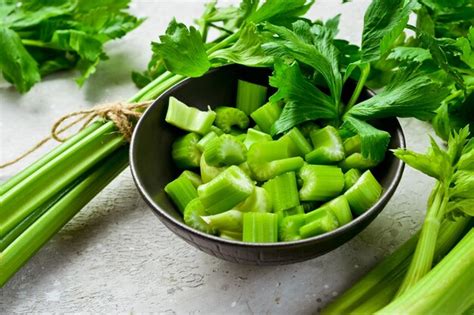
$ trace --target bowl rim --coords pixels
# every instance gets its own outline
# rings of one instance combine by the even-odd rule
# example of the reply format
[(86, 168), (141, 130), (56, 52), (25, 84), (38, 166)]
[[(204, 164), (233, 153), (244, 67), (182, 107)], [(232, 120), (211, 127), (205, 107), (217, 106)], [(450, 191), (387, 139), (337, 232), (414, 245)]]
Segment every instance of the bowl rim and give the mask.
[[(257, 247), (262, 248), (297, 247), (310, 244), (323, 242), (335, 238), (342, 235), (374, 212), (381, 212), (383, 209), (382, 205), (387, 203), (394, 193), (401, 179), (406, 164), (399, 159), (395, 174), (392, 179), (388, 188), (384, 191), (378, 201), (362, 214), (353, 219), (350, 223), (344, 225), (332, 231), (323, 234), (300, 240), (269, 243), (253, 243), (226, 239), (213, 235), (202, 232), (187, 225), (183, 222), (179, 221), (169, 214), (158, 205), (148, 193), (142, 183), (137, 172), (136, 165), (138, 160), (136, 150), (135, 152), (137, 134), (146, 116), (157, 104), (160, 99), (168, 97), (175, 91), (179, 89), (190, 81), (201, 79), (202, 77), (187, 78), (167, 90), (158, 97), (153, 102), (143, 113), (135, 126), (130, 143), (129, 154), (130, 166), (132, 177), (141, 195), (147, 204), (153, 211), (157, 215), (162, 219), (178, 228), (183, 229), (195, 236), (217, 242), (222, 244), (242, 247), (253, 248)], [(401, 126), (396, 116), (388, 119), (393, 119), (396, 124), (396, 133), (400, 141), (400, 148), (406, 148), (406, 140)], [(212, 69), (204, 75), (217, 71), (223, 71), (229, 67), (237, 66), (233, 64)], [(364, 87), (365, 90), (373, 97), (376, 93), (371, 89)]]

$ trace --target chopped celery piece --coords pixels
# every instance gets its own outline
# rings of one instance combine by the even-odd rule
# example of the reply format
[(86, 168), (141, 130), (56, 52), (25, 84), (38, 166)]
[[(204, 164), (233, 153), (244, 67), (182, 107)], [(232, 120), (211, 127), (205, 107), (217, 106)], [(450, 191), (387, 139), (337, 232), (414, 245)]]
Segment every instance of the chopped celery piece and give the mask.
[(307, 121), (299, 125), (298, 127), (301, 132), (306, 139), (311, 139), (310, 136), (311, 132), (315, 131), (320, 129), (320, 128), (315, 122), (311, 121)]
[(361, 140), (359, 135), (355, 135), (344, 140), (343, 145), (346, 156), (348, 156), (354, 153), (360, 153), (361, 151)]
[(173, 97), (170, 97), (166, 116), (165, 121), (179, 128), (187, 131), (194, 132), (204, 135), (208, 132), (216, 117), (216, 113), (212, 111), (205, 112), (193, 107), (190, 107)]
[(219, 167), (227, 165), (235, 165), (243, 163), (246, 159), (247, 150), (243, 143), (239, 141), (233, 136), (226, 134), (224, 134), (210, 141), (206, 146), (204, 153), (203, 153), (207, 164), (211, 166)]
[(183, 176), (179, 176), (179, 177), (166, 185), (164, 189), (165, 191), (180, 211), (182, 214), (188, 203), (192, 200), (198, 197), (196, 188), (193, 184), (188, 178)]
[(338, 132), (333, 126), (327, 126), (322, 129), (310, 132), (310, 136), (314, 147), (314, 150), (310, 152), (305, 155), (305, 159), (308, 163), (315, 164), (331, 164), (335, 163), (344, 159), (345, 155), (342, 140)]
[(243, 242), (262, 243), (270, 243), (278, 241), (278, 219), (277, 215), (272, 213), (254, 212), (248, 212), (243, 214)]
[(344, 188), (345, 192), (347, 190), (355, 184), (360, 177), (361, 176), (361, 172), (357, 169), (352, 168), (345, 173), (344, 174), (344, 182), (345, 180)]
[(250, 177), (251, 177), (251, 172), (247, 162), (244, 162), (238, 165), (241, 170)]
[(366, 170), (362, 175), (352, 187), (344, 193), (350, 206), (352, 210), (355, 214), (359, 215), (363, 213), (371, 207), (379, 198), (382, 192), (382, 187), (375, 178), (369, 170)]
[(235, 125), (238, 129), (244, 129), (248, 128), (249, 123), (249, 119), (245, 113), (237, 108), (231, 107), (222, 106), (215, 109), (216, 114), (216, 118), (214, 123), (217, 127), (221, 129), (226, 133), (230, 133)]
[(322, 205), (321, 207), (327, 208), (329, 210), (336, 216), (340, 226), (344, 225), (352, 221), (353, 218), (349, 204), (345, 196), (343, 195), (342, 195)]
[(211, 166), (206, 163), (204, 155), (202, 155), (200, 161), (200, 171), (203, 184), (204, 183), (206, 183), (210, 181), (216, 177), (226, 169), (228, 167), (217, 167)]
[(288, 146), (290, 156), (299, 156), (303, 157), (307, 154), (311, 152), (313, 148), (309, 142), (306, 139), (298, 128), (294, 127), (280, 139), (288, 141), (289, 148)]
[(332, 212), (327, 210), (323, 208), (318, 209), (313, 211), (305, 214), (305, 220), (306, 224), (301, 227), (299, 231), (302, 238), (306, 238), (326, 233), (336, 229), (338, 226), (338, 222), (336, 216)]
[(295, 215), (287, 216), (280, 220), (279, 231), (279, 241), (293, 241), (302, 239), (302, 238), (299, 232), (300, 228), (305, 224), (305, 214), (297, 214)]
[(197, 144), (201, 138), (198, 134), (194, 133), (189, 133), (175, 140), (172, 146), (172, 157), (177, 167), (181, 169), (187, 169), (199, 167), (200, 160), (201, 156), (201, 151), (198, 149)]
[(210, 128), (210, 132), (214, 132), (219, 136), (225, 133), (224, 132), (224, 131), (216, 126), (212, 125)]
[(272, 212), (272, 202), (269, 194), (264, 188), (260, 187), (255, 187), (255, 188), (251, 195), (246, 199), (237, 205), (234, 209), (244, 212)]
[(242, 212), (235, 210), (229, 210), (224, 212), (212, 215), (204, 216), (202, 218), (208, 225), (216, 230), (223, 230), (237, 232), (242, 232)]
[(214, 131), (211, 131), (208, 133), (198, 141), (197, 145), (198, 149), (203, 153), (208, 143), (212, 140), (219, 137)]
[(281, 224), (282, 219), (288, 216), (291, 216), (301, 214), (305, 214), (305, 212), (303, 206), (300, 205), (295, 207), (285, 210), (275, 212), (278, 216), (279, 221)]
[(242, 80), (238, 80), (237, 91), (236, 103), (236, 107), (241, 110), (248, 115), (249, 115), (256, 110), (265, 103), (267, 94), (267, 87), (253, 83)]
[(197, 174), (191, 171), (187, 170), (186, 170), (181, 173), (180, 177), (184, 177), (191, 181), (191, 182), (195, 188), (196, 188), (202, 184), (203, 183), (201, 177)]
[(247, 137), (247, 134), (244, 133), (242, 134), (235, 136), (238, 141), (242, 143), (244, 143)]
[(282, 110), (281, 106), (277, 103), (267, 103), (250, 114), (252, 118), (263, 132), (270, 134), (273, 124), (277, 121), (281, 114)]
[(244, 144), (247, 148), (248, 149), (250, 148), (252, 144), (262, 142), (266, 142), (271, 141), (273, 140), (271, 136), (270, 135), (263, 132), (257, 130), (253, 128), (249, 128), (247, 131), (247, 135)]
[(299, 176), (303, 181), (303, 185), (299, 192), (300, 199), (303, 201), (324, 201), (337, 196), (341, 193), (344, 187), (344, 176), (340, 168), (334, 166), (305, 164), (299, 171)]
[(305, 201), (300, 203), (303, 208), (304, 212), (309, 212), (319, 207), (321, 203), (320, 202), (312, 201)]
[(227, 231), (220, 231), (219, 234), (220, 237), (224, 239), (238, 241), (242, 241), (242, 234), (241, 232)]
[(253, 144), (250, 148), (247, 155), (247, 162), (252, 173), (253, 178), (259, 181), (264, 181), (284, 173), (292, 171), (296, 171), (304, 164), (304, 160), (300, 157), (296, 157), (288, 158), (288, 143), (279, 141), (270, 141), (268, 142), (262, 142)]
[(198, 187), (198, 195), (201, 201), (210, 215), (220, 213), (231, 209), (251, 195), (254, 189), (254, 185), (250, 178), (237, 166), (231, 166), (209, 182)]
[(371, 168), (377, 165), (377, 162), (368, 159), (364, 157), (363, 157), (361, 153), (353, 153), (338, 164), (344, 171), (346, 171), (352, 168), (355, 168), (361, 170), (365, 170), (369, 168)]
[(187, 225), (205, 233), (211, 234), (215, 234), (217, 232), (203, 220), (202, 217), (208, 214), (204, 206), (198, 197), (190, 201), (186, 207), (184, 211), (184, 216), (183, 214), (184, 221)]
[(263, 184), (263, 188), (267, 191), (270, 196), (272, 203), (273, 211), (276, 212), (289, 209), (295, 207), (299, 205), (299, 196), (297, 187), (296, 182), (296, 176), (294, 172), (289, 172), (279, 175), (268, 181)]

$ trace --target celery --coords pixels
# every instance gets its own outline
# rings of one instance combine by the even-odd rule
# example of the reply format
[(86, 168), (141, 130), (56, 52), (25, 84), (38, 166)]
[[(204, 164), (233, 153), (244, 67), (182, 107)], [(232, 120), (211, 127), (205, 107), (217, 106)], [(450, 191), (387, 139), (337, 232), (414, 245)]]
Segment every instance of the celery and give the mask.
[(339, 161), (343, 160), (345, 156), (342, 140), (338, 132), (333, 126), (327, 126), (322, 129), (310, 132), (310, 135), (314, 148), (315, 149), (305, 155), (305, 159), (308, 163), (315, 164), (332, 164)]
[(243, 238), (242, 238), (244, 242), (261, 243), (270, 243), (278, 241), (278, 218), (276, 214), (270, 213), (252, 212), (248, 212), (243, 214)]
[(184, 177), (188, 179), (193, 185), (196, 188), (202, 184), (203, 183), (201, 177), (197, 174), (191, 171), (187, 170), (186, 170), (181, 173), (180, 177)]
[(359, 135), (355, 135), (344, 140), (343, 145), (346, 156), (349, 156), (354, 153), (360, 153), (361, 151), (361, 140)]
[(246, 159), (247, 150), (243, 143), (242, 143), (232, 136), (227, 134), (224, 134), (210, 141), (207, 145), (203, 154), (205, 158), (207, 164), (216, 167), (220, 167), (228, 165), (234, 165), (243, 163)]
[(268, 192), (264, 188), (260, 187), (255, 187), (255, 188), (251, 195), (244, 200), (235, 207), (235, 209), (244, 212), (272, 212), (272, 201)]
[(210, 215), (220, 213), (231, 209), (249, 196), (250, 196), (254, 189), (254, 184), (246, 174), (237, 166), (231, 166), (209, 182), (198, 187), (198, 194), (201, 201)]
[(224, 239), (236, 241), (242, 241), (242, 234), (241, 232), (227, 231), (220, 231), (219, 234), (220, 237)]
[(348, 223), (353, 219), (350, 207), (348, 202), (345, 196), (343, 195), (342, 195), (326, 203), (321, 206), (323, 209), (323, 207), (327, 209), (333, 213), (336, 216), (340, 226), (344, 225)]
[(203, 183), (206, 183), (210, 181), (216, 177), (226, 169), (228, 167), (215, 167), (211, 166), (206, 163), (204, 155), (202, 155), (200, 161), (200, 172)]
[(300, 228), (305, 224), (305, 214), (297, 214), (295, 215), (287, 216), (281, 219), (279, 227), (279, 241), (293, 241), (302, 239), (302, 238), (299, 232)]
[(289, 209), (295, 207), (299, 205), (299, 198), (298, 191), (296, 183), (296, 176), (294, 172), (288, 172), (277, 176), (263, 184), (263, 188), (267, 191), (272, 201), (273, 212), (276, 212)]
[(344, 189), (345, 191), (352, 187), (357, 181), (360, 178), (361, 174), (359, 170), (357, 169), (349, 169), (348, 171), (344, 173), (344, 182), (345, 180)]
[(326, 233), (331, 231), (335, 229), (339, 226), (338, 221), (335, 215), (331, 211), (321, 208), (320, 208), (306, 214), (305, 215), (305, 224), (301, 227), (299, 231), (302, 238), (306, 238)]
[(348, 171), (348, 170), (353, 168), (361, 170), (365, 170), (373, 167), (377, 165), (377, 162), (371, 160), (367, 158), (363, 157), (361, 153), (353, 153), (340, 162), (338, 165), (340, 167), (344, 170), (342, 171)]
[(273, 103), (271, 102), (264, 105), (256, 110), (250, 114), (251, 117), (256, 123), (262, 131), (269, 134), (271, 133), (271, 129), (273, 125), (279, 118), (282, 111), (281, 106), (277, 103)]
[(179, 176), (179, 177), (166, 185), (164, 189), (165, 191), (177, 207), (182, 214), (188, 203), (192, 200), (198, 197), (196, 188), (193, 184), (188, 178), (183, 176)]
[(208, 132), (212, 132), (217, 133), (215, 134), (219, 136), (224, 134), (224, 131), (216, 126), (212, 125), (210, 128), (210, 131)]
[(248, 128), (249, 123), (249, 119), (245, 113), (238, 108), (222, 106), (215, 109), (216, 114), (216, 118), (214, 124), (226, 133), (230, 133), (233, 129), (234, 125), (235, 126), (240, 129), (244, 129)]
[(219, 137), (214, 131), (211, 131), (208, 133), (199, 140), (197, 144), (197, 148), (203, 153), (208, 143), (212, 140)]
[(190, 107), (173, 97), (170, 97), (169, 100), (168, 108), (165, 120), (166, 122), (179, 128), (190, 132), (194, 132), (203, 135), (207, 133), (216, 118), (216, 113), (210, 110), (205, 112), (193, 107)]
[(242, 80), (238, 80), (237, 88), (236, 107), (241, 110), (248, 115), (249, 115), (256, 110), (265, 103), (267, 92), (267, 87), (263, 86), (253, 83)]
[(240, 142), (244, 144), (245, 141), (247, 137), (247, 134), (243, 133), (242, 134), (236, 135), (235, 138)]
[(304, 212), (309, 212), (319, 207), (321, 203), (320, 202), (312, 201), (303, 201), (305, 202), (301, 202), (301, 207), (303, 208)]
[(288, 141), (289, 156), (299, 156), (303, 157), (307, 154), (312, 151), (313, 148), (303, 135), (300, 130), (296, 127), (294, 127), (281, 138), (281, 140)]
[(353, 186), (344, 193), (350, 206), (352, 210), (355, 214), (359, 215), (363, 213), (367, 210), (378, 200), (382, 193), (382, 187), (375, 178), (369, 170), (366, 170), (361, 176)]
[(304, 183), (299, 192), (300, 199), (303, 201), (324, 201), (337, 196), (342, 192), (344, 185), (344, 176), (340, 168), (333, 166), (305, 164), (300, 170), (298, 174)]
[(197, 146), (197, 144), (201, 138), (197, 133), (189, 133), (179, 138), (173, 143), (171, 155), (176, 166), (181, 169), (190, 169), (199, 167), (200, 163), (201, 153)]
[(272, 137), (270, 135), (263, 132), (257, 130), (253, 128), (249, 128), (247, 131), (247, 135), (244, 144), (247, 148), (248, 149), (255, 143), (272, 141)]
[(289, 216), (299, 215), (301, 214), (305, 214), (305, 212), (303, 206), (300, 205), (286, 210), (283, 210), (275, 212), (276, 215), (277, 213), (279, 224), (281, 224), (283, 219)]
[(103, 160), (93, 168), (69, 191), (58, 201), (53, 205), (8, 246), (0, 253), (0, 287), (4, 285), (9, 278), (57, 232), (83, 207), (121, 172), (125, 169), (128, 159), (128, 150), (124, 148), (115, 151), (113, 155)]
[(201, 217), (210, 227), (216, 230), (220, 231), (222, 230), (236, 232), (242, 232), (242, 212), (235, 210), (229, 210), (224, 212), (212, 215), (204, 216)]
[(315, 131), (320, 129), (319, 125), (312, 121), (308, 121), (299, 125), (298, 127), (301, 132), (306, 139), (310, 140), (311, 138), (310, 136), (311, 132)]
[(254, 178), (259, 181), (264, 181), (284, 173), (292, 171), (297, 171), (304, 163), (303, 159), (300, 157), (289, 158), (288, 151), (288, 146), (287, 142), (273, 141), (264, 142), (253, 144), (250, 148), (247, 155), (247, 162)]
[(202, 217), (208, 214), (204, 206), (198, 197), (190, 201), (187, 205), (184, 211), (183, 216), (184, 221), (187, 225), (207, 234), (214, 234), (217, 232), (203, 220)]

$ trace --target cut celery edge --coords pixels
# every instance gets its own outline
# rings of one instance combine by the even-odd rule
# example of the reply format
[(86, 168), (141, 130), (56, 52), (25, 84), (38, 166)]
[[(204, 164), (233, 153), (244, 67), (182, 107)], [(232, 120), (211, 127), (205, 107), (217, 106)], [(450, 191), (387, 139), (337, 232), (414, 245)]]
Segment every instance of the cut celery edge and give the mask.
[(239, 109), (234, 107), (221, 106), (215, 109), (216, 117), (214, 123), (215, 125), (226, 133), (231, 133), (235, 127), (242, 130), (248, 128), (249, 123), (249, 119), (245, 113)]
[(281, 106), (277, 103), (271, 103), (271, 102), (262, 106), (250, 114), (251, 118), (254, 120), (261, 130), (266, 133), (271, 134), (271, 129), (273, 125), (279, 118), (282, 111)]
[(354, 185), (360, 177), (361, 176), (361, 172), (357, 169), (349, 169), (348, 171), (344, 173), (344, 180), (345, 182), (344, 187), (344, 191), (346, 191)]
[(337, 196), (342, 192), (344, 185), (344, 177), (340, 168), (334, 166), (305, 164), (300, 170), (298, 174), (299, 178), (303, 180), (303, 185), (299, 191), (300, 201), (325, 201)]
[(198, 197), (196, 188), (193, 184), (188, 178), (183, 176), (179, 176), (179, 177), (169, 183), (165, 186), (164, 190), (174, 203), (181, 213), (183, 213), (188, 203), (192, 200)]
[(355, 135), (344, 140), (343, 145), (346, 156), (348, 156), (354, 153), (360, 153), (361, 151), (361, 140), (359, 135)]
[(339, 225), (336, 216), (330, 211), (323, 208), (318, 209), (313, 211), (305, 214), (305, 225), (301, 226), (299, 232), (302, 238), (306, 238), (323, 234), (331, 231), (336, 229)]
[(311, 145), (304, 136), (298, 128), (294, 127), (288, 132), (283, 136), (279, 139), (289, 142), (288, 143), (289, 156), (299, 156), (303, 157), (307, 154), (311, 152), (313, 149)]
[(279, 229), (279, 241), (293, 241), (302, 239), (302, 238), (299, 232), (300, 228), (305, 224), (305, 217), (304, 213), (302, 214), (291, 215), (285, 217), (280, 220)]
[(242, 225), (243, 215), (241, 211), (235, 210), (229, 210), (224, 212), (212, 215), (202, 216), (203, 221), (205, 222), (212, 228), (219, 231), (223, 231), (242, 232)]
[(247, 135), (244, 141), (244, 144), (247, 148), (248, 149), (255, 143), (272, 141), (273, 140), (271, 136), (261, 131), (257, 130), (253, 128), (249, 128), (247, 131)]
[(12, 275), (58, 231), (83, 207), (120, 173), (124, 170), (128, 163), (128, 148), (121, 148), (99, 164), (81, 181), (29, 227), (18, 237), (1, 253), (0, 266), (2, 271), (0, 274), (0, 287), (4, 285)]
[(218, 236), (224, 239), (236, 241), (242, 241), (242, 234), (241, 232), (227, 231), (220, 231)]
[(192, 169), (196, 168), (200, 166), (201, 152), (197, 146), (198, 142), (201, 140), (201, 136), (196, 133), (192, 132), (178, 138), (172, 145), (172, 149), (171, 154), (174, 162), (177, 167), (181, 169)]
[(264, 188), (260, 187), (255, 187), (255, 188), (251, 195), (244, 200), (235, 207), (235, 209), (244, 212), (272, 212), (272, 201), (269, 194)]
[(238, 80), (237, 88), (236, 107), (241, 110), (248, 115), (249, 115), (256, 110), (265, 103), (267, 94), (267, 87), (253, 83), (242, 80)]
[(209, 234), (215, 234), (217, 231), (207, 224), (202, 218), (202, 216), (209, 215), (199, 198), (197, 198), (190, 201), (187, 205), (184, 211), (183, 215), (183, 219), (186, 224), (191, 227), (202, 232)]
[(206, 112), (200, 110), (196, 108), (188, 106), (182, 102), (173, 97), (170, 97), (168, 107), (167, 113), (165, 119), (166, 122), (179, 128), (191, 132), (195, 132), (202, 135), (206, 134), (208, 132), (216, 117), (216, 113), (210, 110)]
[(344, 193), (344, 194), (348, 201), (352, 211), (356, 214), (360, 215), (370, 208), (380, 197), (382, 193), (382, 187), (375, 178), (369, 170), (366, 170), (361, 176), (353, 186)]
[(60, 145), (57, 146), (52, 150), (43, 156), (35, 162), (0, 185), (0, 195), (2, 195), (12, 188), (30, 176), (41, 168), (53, 159), (64, 152), (70, 148), (78, 142), (100, 127), (103, 123), (99, 122), (95, 122)]
[(207, 164), (216, 167), (220, 167), (228, 165), (237, 165), (245, 162), (247, 155), (247, 150), (244, 144), (236, 139), (236, 137), (226, 134), (224, 134), (210, 141), (207, 145), (203, 153)]
[[(100, 127), (59, 155), (47, 163), (25, 180), (23, 180), (0, 197), (0, 201), (2, 208), (0, 222), (4, 223), (1, 238), (36, 209), (63, 189), (85, 172), (118, 148), (124, 144), (123, 136), (115, 132), (114, 124), (110, 125), (105, 124)], [(101, 136), (106, 130), (108, 131), (106, 135)], [(51, 182), (51, 178), (56, 179)]]
[(340, 162), (339, 162), (338, 166), (342, 168), (344, 172), (354, 168), (362, 171), (376, 166), (378, 163), (376, 162), (363, 157), (361, 153), (353, 153)]
[(251, 212), (243, 213), (243, 236), (242, 238), (244, 242), (259, 243), (272, 243), (278, 241), (278, 218), (276, 214), (270, 213)]
[(315, 164), (333, 164), (340, 161), (344, 159), (345, 155), (342, 140), (338, 132), (333, 126), (327, 126), (322, 129), (313, 131), (310, 134), (310, 135), (314, 148), (315, 149), (305, 155), (305, 159), (308, 163)]
[(342, 195), (322, 205), (322, 207), (325, 207), (335, 215), (338, 221), (340, 226), (342, 226), (352, 221), (353, 218), (351, 210), (348, 202), (345, 196), (343, 195)]
[(267, 191), (272, 201), (272, 207), (274, 212), (283, 211), (300, 205), (299, 196), (296, 181), (296, 176), (294, 172), (288, 172), (277, 176), (271, 179), (264, 183), (262, 187)]
[(203, 153), (206, 147), (209, 142), (216, 138), (218, 138), (218, 135), (213, 131), (211, 131), (208, 133), (197, 142), (197, 148)]
[(228, 167), (217, 167), (211, 166), (206, 163), (204, 155), (202, 155), (200, 161), (199, 168), (200, 166), (200, 172), (202, 180), (203, 183), (207, 183), (209, 182), (216, 177), (226, 169)]
[(198, 174), (188, 170), (186, 170), (181, 173), (180, 177), (184, 177), (188, 179), (193, 185), (196, 188), (201, 185), (203, 184), (201, 177)]

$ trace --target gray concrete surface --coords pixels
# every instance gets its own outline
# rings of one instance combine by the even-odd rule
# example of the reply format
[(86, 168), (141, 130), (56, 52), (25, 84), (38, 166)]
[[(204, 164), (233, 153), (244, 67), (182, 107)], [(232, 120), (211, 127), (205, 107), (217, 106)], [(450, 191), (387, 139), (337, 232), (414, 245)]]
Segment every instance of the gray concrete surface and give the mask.
[[(154, 312), (166, 314), (314, 314), (329, 301), (346, 289), (372, 266), (410, 236), (420, 224), (431, 184), (429, 179), (407, 168), (398, 190), (380, 216), (360, 235), (336, 250), (322, 257), (298, 264), (276, 267), (256, 267), (242, 266), (219, 260), (195, 249), (176, 237), (162, 225), (142, 201), (135, 188), (128, 169), (69, 223), (15, 275), (7, 285), (0, 290), (0, 313), (6, 314), (30, 312), (80, 312), (123, 313)], [(54, 119), (66, 113), (102, 102), (126, 99), (137, 91), (130, 79), (130, 70), (144, 68), (150, 55), (149, 42), (163, 32), (169, 20), (174, 16), (179, 20), (188, 23), (202, 11), (202, 1), (142, 1), (133, 1), (131, 10), (139, 16), (148, 16), (148, 20), (141, 27), (122, 40), (108, 45), (109, 60), (102, 63), (97, 71), (81, 90), (73, 81), (75, 74), (70, 72), (50, 76), (26, 95), (20, 95), (5, 83), (0, 83), (0, 112), (1, 162), (13, 158), (48, 133)], [(356, 0), (343, 6), (337, 0), (320, 0), (309, 13), (312, 18), (327, 18), (343, 12), (340, 36), (358, 43), (362, 25), (363, 13), (369, 1)], [(428, 143), (426, 135), (430, 130), (427, 125), (413, 120), (402, 120), (409, 147), (419, 150), (424, 149)], [(4, 180), (45, 152), (46, 148), (19, 164), (2, 171), (0, 180)]]

